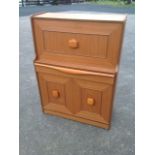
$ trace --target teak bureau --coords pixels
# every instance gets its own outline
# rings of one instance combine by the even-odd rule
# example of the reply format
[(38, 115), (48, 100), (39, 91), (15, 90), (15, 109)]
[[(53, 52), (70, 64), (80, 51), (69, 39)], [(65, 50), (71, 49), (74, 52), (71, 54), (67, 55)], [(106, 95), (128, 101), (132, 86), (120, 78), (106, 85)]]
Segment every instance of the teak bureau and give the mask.
[(68, 13), (64, 12), (62, 13), (44, 13), (32, 16), (31, 20), (36, 56), (34, 62), (40, 93), (42, 105), (42, 109), (44, 113), (60, 116), (74, 120), (104, 128), (110, 128), (110, 124), (112, 112), (112, 108), (119, 63), (124, 30), (125, 23), (126, 19), (126, 15), (106, 14), (86, 14)]

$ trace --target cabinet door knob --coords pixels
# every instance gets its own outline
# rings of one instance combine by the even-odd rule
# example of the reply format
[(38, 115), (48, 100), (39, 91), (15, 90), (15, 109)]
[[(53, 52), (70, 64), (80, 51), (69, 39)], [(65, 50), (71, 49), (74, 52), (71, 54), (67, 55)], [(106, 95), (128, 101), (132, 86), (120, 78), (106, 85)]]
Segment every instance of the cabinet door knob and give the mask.
[(55, 98), (58, 98), (60, 95), (58, 91), (57, 90), (53, 90), (52, 92), (52, 96)]
[(72, 48), (77, 48), (78, 46), (78, 41), (75, 39), (70, 39), (68, 42), (69, 47)]
[(95, 100), (92, 98), (87, 98), (87, 104), (91, 106), (93, 106), (95, 104)]

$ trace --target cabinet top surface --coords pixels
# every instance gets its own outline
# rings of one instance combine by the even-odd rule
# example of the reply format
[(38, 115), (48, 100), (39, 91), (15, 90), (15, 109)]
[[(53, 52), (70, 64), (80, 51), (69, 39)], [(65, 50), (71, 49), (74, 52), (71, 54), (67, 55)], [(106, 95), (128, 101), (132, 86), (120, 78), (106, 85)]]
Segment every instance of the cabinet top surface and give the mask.
[(124, 22), (126, 19), (126, 15), (124, 14), (114, 14), (102, 13), (86, 12), (59, 12), (55, 13), (51, 12), (45, 12), (47, 13), (43, 13), (38, 15), (32, 16), (36, 18), (51, 19), (57, 19), (74, 20), (81, 20), (98, 21), (105, 21), (120, 22)]

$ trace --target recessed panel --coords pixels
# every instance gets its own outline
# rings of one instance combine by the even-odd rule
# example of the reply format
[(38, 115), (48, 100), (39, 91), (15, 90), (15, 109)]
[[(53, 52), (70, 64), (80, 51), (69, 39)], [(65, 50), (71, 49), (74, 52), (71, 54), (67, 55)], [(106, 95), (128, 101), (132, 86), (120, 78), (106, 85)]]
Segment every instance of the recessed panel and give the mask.
[[(107, 55), (108, 36), (100, 35), (83, 34), (77, 33), (69, 33), (61, 32), (47, 31), (43, 31), (44, 45), (44, 50), (50, 53), (61, 54), (77, 55), (95, 57), (101, 57), (105, 58)], [(69, 43), (73, 40), (74, 40), (77, 42), (77, 46), (73, 48)]]

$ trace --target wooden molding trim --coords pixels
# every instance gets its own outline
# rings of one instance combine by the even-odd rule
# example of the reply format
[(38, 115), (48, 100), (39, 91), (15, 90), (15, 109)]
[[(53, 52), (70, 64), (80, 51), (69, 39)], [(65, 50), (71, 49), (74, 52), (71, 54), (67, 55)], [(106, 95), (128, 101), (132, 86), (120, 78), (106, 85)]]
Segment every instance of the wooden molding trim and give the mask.
[(49, 68), (54, 69), (61, 72), (72, 74), (77, 75), (77, 74), (80, 75), (90, 75), (103, 76), (110, 77), (114, 78), (115, 76), (115, 74), (112, 74), (100, 73), (87, 71), (75, 69), (67, 68), (62, 67), (54, 66), (43, 64), (38, 63), (34, 62), (35, 65), (38, 66)]

